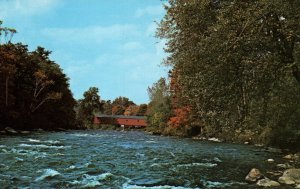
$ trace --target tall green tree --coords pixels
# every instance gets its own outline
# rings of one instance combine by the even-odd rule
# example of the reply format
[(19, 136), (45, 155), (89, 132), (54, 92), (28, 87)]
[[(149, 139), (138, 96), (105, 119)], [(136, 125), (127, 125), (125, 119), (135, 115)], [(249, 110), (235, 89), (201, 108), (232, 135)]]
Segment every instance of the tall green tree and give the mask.
[(147, 114), (149, 127), (146, 128), (151, 131), (161, 133), (166, 132), (167, 127), (167, 123), (171, 115), (171, 99), (170, 95), (169, 86), (167, 83), (165, 78), (160, 78), (157, 82), (153, 84), (153, 86), (148, 88), (148, 92), (150, 100), (150, 102), (148, 106)]
[(100, 99), (99, 93), (99, 89), (96, 87), (91, 87), (86, 91), (85, 91), (83, 95), (83, 99), (79, 100), (79, 106), (77, 118), (80, 120), (87, 126), (93, 123), (94, 114), (97, 113), (102, 112), (102, 105)]

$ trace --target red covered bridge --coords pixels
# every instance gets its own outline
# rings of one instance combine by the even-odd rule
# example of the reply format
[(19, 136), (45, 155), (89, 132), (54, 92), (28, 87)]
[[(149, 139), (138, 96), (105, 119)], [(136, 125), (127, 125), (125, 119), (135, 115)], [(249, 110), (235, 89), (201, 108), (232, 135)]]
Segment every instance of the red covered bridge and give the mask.
[(146, 121), (146, 117), (142, 116), (132, 116), (114, 115), (109, 115), (95, 114), (94, 119), (94, 124), (105, 124), (116, 125), (132, 127), (146, 127), (147, 125)]

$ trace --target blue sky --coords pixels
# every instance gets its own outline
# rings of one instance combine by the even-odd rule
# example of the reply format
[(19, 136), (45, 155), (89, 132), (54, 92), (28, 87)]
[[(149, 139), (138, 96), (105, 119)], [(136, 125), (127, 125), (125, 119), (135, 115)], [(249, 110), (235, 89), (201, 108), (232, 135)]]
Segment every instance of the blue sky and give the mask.
[(132, 100), (137, 104), (149, 102), (147, 88), (155, 82), (161, 77), (167, 75), (167, 68), (160, 65), (165, 55), (163, 51), (164, 41), (154, 37), (156, 26), (155, 21), (160, 21), (164, 14), (164, 9), (160, 0), (0, 0), (0, 19), (4, 21), (3, 25), (17, 29), (18, 33), (14, 36), (13, 41), (28, 44), (30, 50), (34, 50), (38, 46), (44, 47), (52, 52), (51, 59), (55, 61), (59, 64), (70, 79), (71, 89), (76, 99), (81, 98), (83, 93), (91, 86), (99, 87), (101, 99), (113, 99), (119, 96), (125, 96)]

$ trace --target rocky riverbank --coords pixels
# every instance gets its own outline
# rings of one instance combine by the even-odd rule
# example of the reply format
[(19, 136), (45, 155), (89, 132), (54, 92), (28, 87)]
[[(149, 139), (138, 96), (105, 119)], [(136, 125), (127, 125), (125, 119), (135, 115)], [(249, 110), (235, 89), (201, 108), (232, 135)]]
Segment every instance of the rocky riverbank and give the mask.
[(255, 183), (259, 186), (268, 187), (277, 187), (283, 185), (288, 185), (295, 188), (300, 189), (300, 153), (296, 153), (294, 154), (288, 154), (282, 157), (284, 163), (280, 163), (276, 164), (276, 162), (272, 159), (268, 159), (267, 158), (266, 163), (271, 163), (275, 164), (276, 169), (272, 171), (267, 171), (263, 173), (263, 172), (258, 169), (254, 168), (253, 167), (245, 178), (246, 181), (250, 183)]
[[(44, 132), (44, 130), (42, 129), (28, 130), (16, 130), (10, 127), (5, 127), (4, 129), (0, 130), (0, 135), (12, 135), (25, 134), (29, 134), (33, 132)], [(67, 131), (66, 129), (60, 128), (57, 128), (54, 130), (51, 131)]]

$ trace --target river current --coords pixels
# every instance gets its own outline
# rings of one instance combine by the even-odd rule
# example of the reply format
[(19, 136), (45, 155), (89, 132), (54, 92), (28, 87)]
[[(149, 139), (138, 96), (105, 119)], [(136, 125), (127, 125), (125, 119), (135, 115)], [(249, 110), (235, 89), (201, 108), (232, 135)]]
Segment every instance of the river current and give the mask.
[(261, 188), (253, 184), (246, 184), (244, 178), (252, 167), (258, 168), (266, 172), (273, 169), (275, 165), (265, 161), (270, 158), (280, 161), (281, 154), (266, 151), (262, 148), (252, 146), (200, 141), (189, 139), (148, 135), (142, 132), (134, 131), (121, 132), (117, 131), (69, 131), (67, 132), (36, 132), (28, 135), (8, 136), (0, 136), (0, 188), (112, 188), (137, 189), (141, 188), (166, 189), (174, 189), (197, 188), (202, 189), (213, 188), (248, 189)]

